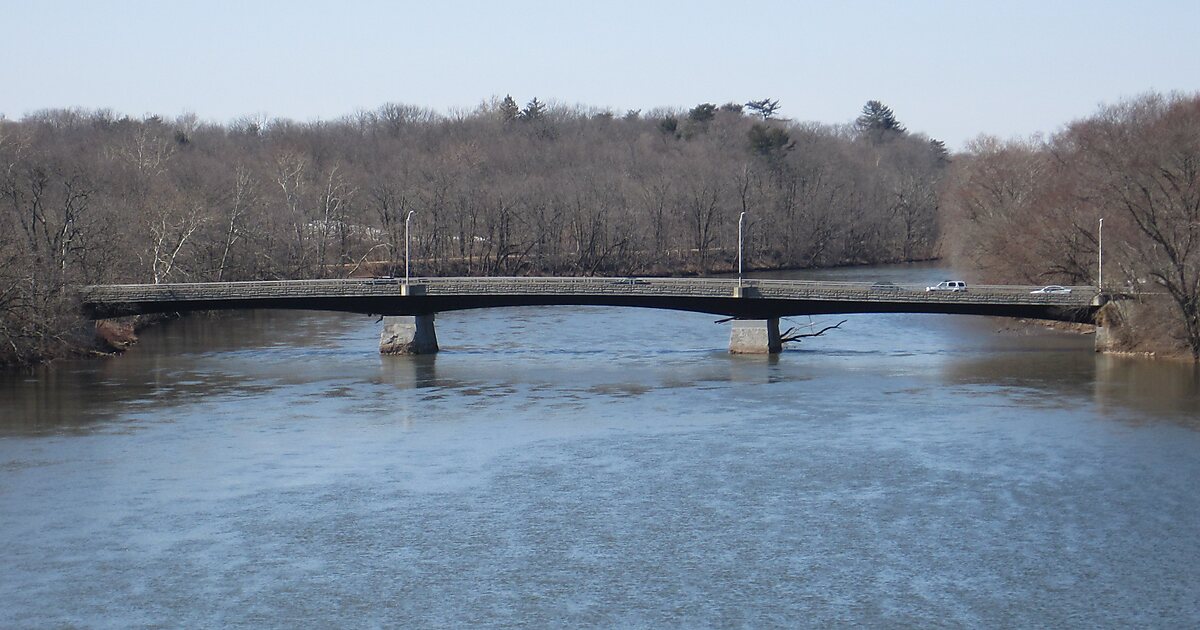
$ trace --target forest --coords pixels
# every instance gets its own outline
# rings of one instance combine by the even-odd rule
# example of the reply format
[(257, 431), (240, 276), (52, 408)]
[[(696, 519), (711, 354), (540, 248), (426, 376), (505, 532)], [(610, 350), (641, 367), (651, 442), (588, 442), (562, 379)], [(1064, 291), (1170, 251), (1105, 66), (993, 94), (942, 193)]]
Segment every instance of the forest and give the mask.
[(745, 257), (749, 269), (788, 268), (909, 261), (937, 256), (940, 190), (950, 159), (942, 143), (907, 131), (887, 106), (871, 100), (854, 122), (835, 127), (780, 119), (778, 102), (772, 99), (670, 110), (615, 112), (517, 101), (506, 95), (470, 111), (446, 115), (409, 105), (390, 104), (325, 123), (248, 117), (220, 126), (190, 116), (129, 118), (109, 111), (50, 110), (0, 122), (0, 364), (26, 365), (91, 349), (93, 333), (77, 313), (75, 289), (86, 284), (128, 282), (156, 283), (341, 277), (403, 273), (407, 219), (412, 275), (682, 275), (729, 271), (735, 265), (738, 217), (746, 212)]
[[(1005, 140), (981, 136), (953, 155), (931, 137), (908, 131), (885, 104), (872, 100), (840, 126), (783, 119), (776, 99), (625, 113), (496, 97), (471, 111), (442, 114), (411, 105), (390, 104), (323, 123), (247, 117), (220, 126), (191, 116), (130, 118), (105, 110), (50, 109), (0, 123), (0, 365), (26, 366), (95, 349), (95, 329), (78, 315), (76, 289), (89, 283), (154, 283), (346, 277), (402, 273), (407, 261), (414, 275), (692, 275), (732, 271), (736, 263), (738, 217), (746, 212), (745, 257), (749, 269), (774, 269), (915, 261), (943, 257), (972, 280), (1038, 284), (1099, 284), (1100, 219), (1104, 219), (1104, 287), (1131, 297), (1106, 316), (1122, 319), (1125, 348), (1200, 357), (1200, 96), (1149, 94), (1103, 108), (1047, 137)], [(411, 260), (404, 260), (408, 224)]]

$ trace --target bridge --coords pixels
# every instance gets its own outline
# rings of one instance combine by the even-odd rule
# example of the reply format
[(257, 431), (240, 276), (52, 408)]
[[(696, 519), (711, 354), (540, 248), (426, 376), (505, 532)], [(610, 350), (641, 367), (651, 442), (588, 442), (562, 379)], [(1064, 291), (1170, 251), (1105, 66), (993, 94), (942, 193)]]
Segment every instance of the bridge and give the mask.
[(779, 317), (860, 313), (942, 313), (1092, 323), (1106, 298), (1093, 287), (1070, 287), (1070, 293), (1032, 293), (1039, 287), (1025, 286), (974, 285), (964, 292), (926, 291), (924, 285), (748, 279), (608, 277), (461, 277), (453, 278), (414, 278), (408, 283), (396, 278), (202, 283), (102, 285), (86, 286), (80, 291), (84, 313), (93, 320), (140, 314), (240, 309), (295, 309), (341, 311), (385, 316), (380, 352), (391, 354), (420, 354), (438, 351), (434, 320), (436, 313), (469, 309), (518, 306), (585, 305), (655, 308), (706, 313), (728, 317), (733, 322), (729, 350), (736, 353), (774, 353), (780, 351)]

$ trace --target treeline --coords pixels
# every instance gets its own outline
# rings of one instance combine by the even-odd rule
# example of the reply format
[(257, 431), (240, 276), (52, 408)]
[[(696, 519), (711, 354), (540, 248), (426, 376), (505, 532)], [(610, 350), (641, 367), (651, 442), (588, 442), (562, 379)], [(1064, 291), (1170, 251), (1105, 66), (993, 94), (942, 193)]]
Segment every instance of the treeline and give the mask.
[(984, 138), (973, 143), (964, 155), (957, 155), (945, 198), (948, 249), (960, 268), (981, 270), (986, 279), (1038, 283), (1100, 284), (1100, 222), (1103, 218), (1103, 281), (1105, 288), (1125, 291), (1139, 299), (1118, 303), (1108, 315), (1121, 318), (1124, 347), (1133, 350), (1181, 352), (1200, 362), (1200, 95), (1149, 95), (1104, 108), (1092, 117), (1074, 122), (1049, 139), (1005, 142)]
[(78, 347), (74, 288), (92, 283), (314, 278), (404, 272), (406, 218), (410, 231), (413, 275), (608, 274), (679, 274), (729, 270), (736, 255), (738, 215), (746, 211), (746, 264), (760, 268), (888, 262), (932, 257), (938, 240), (938, 187), (948, 161), (942, 144), (906, 131), (888, 108), (872, 100), (854, 125), (826, 126), (779, 120), (777, 100), (623, 114), (504, 98), (467, 114), (443, 115), (408, 105), (388, 105), (329, 123), (246, 118), (225, 126), (203, 123), (193, 117), (132, 119), (106, 111), (52, 110), (9, 121), (0, 119), (0, 364), (28, 364)]

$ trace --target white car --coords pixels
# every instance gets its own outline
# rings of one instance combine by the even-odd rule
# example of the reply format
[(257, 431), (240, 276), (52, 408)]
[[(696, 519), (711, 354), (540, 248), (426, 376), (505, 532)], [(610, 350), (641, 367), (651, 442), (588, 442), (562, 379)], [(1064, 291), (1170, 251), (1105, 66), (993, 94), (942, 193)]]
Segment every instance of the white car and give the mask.
[(1071, 289), (1057, 285), (1049, 285), (1033, 291), (1031, 291), (1031, 294), (1067, 294), (1071, 293)]
[(957, 281), (949, 280), (947, 281), (943, 281), (933, 286), (928, 286), (924, 289), (928, 292), (942, 291), (953, 292), (965, 292), (967, 289), (967, 284), (962, 281)]

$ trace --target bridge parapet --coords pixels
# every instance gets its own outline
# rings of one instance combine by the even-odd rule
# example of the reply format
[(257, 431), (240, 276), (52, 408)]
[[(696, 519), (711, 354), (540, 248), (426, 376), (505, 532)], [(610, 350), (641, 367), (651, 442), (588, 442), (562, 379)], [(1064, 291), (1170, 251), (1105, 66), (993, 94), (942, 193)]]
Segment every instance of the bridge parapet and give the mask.
[[(424, 296), (491, 296), (544, 295), (572, 296), (587, 295), (734, 298), (739, 286), (755, 289), (740, 299), (813, 300), (890, 303), (899, 302), (919, 302), (931, 304), (1016, 304), (1087, 308), (1095, 305), (1098, 293), (1094, 287), (1073, 287), (1067, 294), (1035, 294), (1030, 286), (975, 285), (965, 292), (926, 291), (921, 285), (874, 285), (870, 283), (797, 281), (789, 280), (746, 280), (703, 278), (595, 278), (462, 277), (458, 278), (418, 278), (412, 280), (413, 290), (420, 286)], [(85, 304), (110, 304), (182, 301), (186, 302), (270, 299), (404, 297), (403, 282), (393, 279), (327, 280), (115, 285), (86, 286), (81, 293)]]

